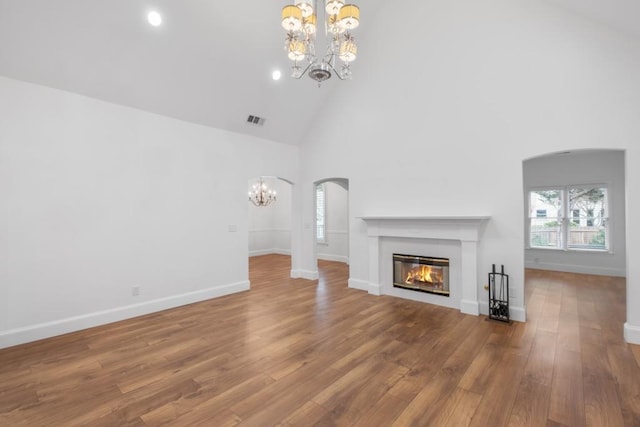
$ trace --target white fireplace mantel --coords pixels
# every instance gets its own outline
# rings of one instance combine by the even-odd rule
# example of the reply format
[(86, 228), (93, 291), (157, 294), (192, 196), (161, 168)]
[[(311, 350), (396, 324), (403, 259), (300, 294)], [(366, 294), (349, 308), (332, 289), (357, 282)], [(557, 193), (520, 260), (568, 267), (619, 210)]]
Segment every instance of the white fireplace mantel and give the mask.
[(367, 225), (369, 256), (369, 281), (368, 290), (370, 294), (381, 295), (383, 287), (380, 281), (380, 250), (381, 238), (390, 237), (416, 239), (447, 240), (459, 241), (461, 245), (460, 264), (460, 278), (462, 286), (462, 294), (460, 300), (460, 310), (464, 313), (476, 315), (480, 314), (478, 299), (478, 256), (477, 245), (480, 239), (482, 228), (491, 216), (368, 216), (360, 217)]

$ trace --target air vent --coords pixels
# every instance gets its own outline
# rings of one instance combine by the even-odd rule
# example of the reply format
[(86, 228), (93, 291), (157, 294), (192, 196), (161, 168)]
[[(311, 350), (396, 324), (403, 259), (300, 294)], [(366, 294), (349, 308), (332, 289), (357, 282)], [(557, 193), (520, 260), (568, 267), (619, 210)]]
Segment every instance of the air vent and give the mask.
[(247, 122), (253, 125), (259, 126), (263, 126), (266, 119), (258, 116), (253, 115), (249, 115), (247, 119)]

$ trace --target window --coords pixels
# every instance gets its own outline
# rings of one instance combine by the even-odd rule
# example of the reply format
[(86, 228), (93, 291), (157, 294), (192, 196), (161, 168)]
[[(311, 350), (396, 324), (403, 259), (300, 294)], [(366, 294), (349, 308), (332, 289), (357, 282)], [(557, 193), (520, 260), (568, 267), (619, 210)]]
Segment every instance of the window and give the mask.
[[(529, 192), (529, 247), (534, 248), (550, 248), (568, 250), (596, 250), (605, 251), (609, 249), (608, 198), (607, 188), (603, 186), (567, 186), (567, 187), (533, 190)], [(546, 216), (541, 216), (540, 211), (546, 211)]]
[(326, 224), (325, 219), (326, 215), (325, 188), (324, 184), (316, 185), (316, 238), (317, 242), (322, 243), (326, 243)]

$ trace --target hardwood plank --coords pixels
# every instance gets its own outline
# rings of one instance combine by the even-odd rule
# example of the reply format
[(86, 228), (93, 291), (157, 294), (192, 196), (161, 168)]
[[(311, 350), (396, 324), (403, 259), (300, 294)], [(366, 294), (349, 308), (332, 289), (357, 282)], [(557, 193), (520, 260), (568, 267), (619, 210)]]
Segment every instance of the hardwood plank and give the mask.
[[(437, 425), (434, 420), (438, 418), (443, 408), (447, 408), (449, 403), (452, 399), (451, 395), (455, 393), (458, 383), (473, 361), (478, 351), (487, 340), (491, 332), (492, 326), (485, 322), (474, 319), (478, 327), (478, 333), (468, 336), (456, 345), (455, 350), (447, 359), (435, 376), (422, 389), (395, 421), (394, 425), (406, 425), (418, 423)], [(471, 322), (466, 320), (459, 325), (464, 329), (468, 330)]]
[(549, 401), (551, 391), (552, 377), (555, 357), (557, 334), (548, 332), (543, 329), (538, 329), (524, 372), (524, 375), (516, 397), (509, 421), (509, 425), (518, 426), (543, 426), (547, 425)]
[(374, 405), (364, 412), (358, 421), (353, 425), (356, 427), (368, 427), (376, 425), (391, 425), (405, 408), (408, 403), (389, 393), (385, 393)]
[(524, 375), (527, 380), (545, 385), (551, 385), (554, 363), (555, 363), (556, 345), (558, 334), (552, 333), (541, 329), (537, 331), (527, 363)]
[(519, 388), (509, 420), (509, 426), (546, 426), (548, 422), (548, 415), (549, 399), (551, 391), (551, 385), (544, 384), (536, 381), (532, 378), (524, 378)]
[(636, 368), (637, 366), (629, 345), (609, 345), (607, 349), (608, 358), (614, 378), (617, 389), (625, 424), (631, 426), (640, 425), (640, 373)]
[(559, 296), (554, 298), (546, 298), (541, 315), (541, 319), (538, 324), (538, 328), (544, 330), (552, 332), (558, 332), (560, 314), (561, 310), (561, 305)]
[(232, 421), (240, 422), (241, 418), (228, 409), (234, 402), (246, 398), (273, 383), (272, 379), (263, 374), (258, 374), (238, 384), (225, 389), (215, 388), (211, 391), (203, 385), (200, 393), (183, 396), (179, 399), (158, 407), (140, 416), (147, 425), (159, 425), (177, 423), (181, 425), (205, 425), (216, 414), (222, 413)]
[(611, 379), (603, 377), (587, 377), (585, 380), (585, 404), (586, 426), (621, 426), (625, 425), (615, 383)]
[(353, 425), (366, 413), (375, 408), (378, 402), (395, 383), (407, 372), (408, 368), (385, 361), (383, 357), (375, 356), (366, 360), (362, 364), (339, 379), (311, 399), (328, 410), (327, 415), (320, 420), (320, 424), (325, 423), (335, 425)]
[(476, 393), (470, 392), (461, 388), (455, 390), (438, 410), (432, 422), (433, 426), (442, 426), (461, 427), (468, 426), (480, 403), (482, 396)]
[(327, 410), (323, 407), (312, 401), (309, 401), (283, 420), (282, 423), (283, 426), (295, 427), (299, 426), (304, 427), (317, 424), (321, 420), (327, 416)]
[(470, 423), (471, 426), (507, 425), (513, 405), (517, 395), (526, 362), (526, 357), (512, 353), (506, 353), (501, 360), (500, 369), (495, 371), (492, 380), (488, 385)]
[(487, 387), (494, 377), (493, 373), (498, 369), (501, 354), (508, 340), (508, 336), (500, 332), (493, 332), (487, 341), (473, 361), (460, 382), (459, 386), (464, 389), (479, 394), (483, 394)]
[(586, 421), (586, 426), (624, 425), (621, 406), (613, 373), (610, 366), (607, 351), (607, 347), (602, 338), (602, 334), (599, 329), (590, 336), (581, 333), (581, 354), (584, 382), (584, 394)]
[(586, 422), (583, 385), (583, 377), (581, 357), (580, 353), (568, 350), (559, 345), (556, 347), (556, 354), (554, 364), (548, 419), (561, 425), (574, 426), (584, 426)]
[(640, 345), (630, 345), (630, 348), (636, 361), (637, 366), (640, 367)]

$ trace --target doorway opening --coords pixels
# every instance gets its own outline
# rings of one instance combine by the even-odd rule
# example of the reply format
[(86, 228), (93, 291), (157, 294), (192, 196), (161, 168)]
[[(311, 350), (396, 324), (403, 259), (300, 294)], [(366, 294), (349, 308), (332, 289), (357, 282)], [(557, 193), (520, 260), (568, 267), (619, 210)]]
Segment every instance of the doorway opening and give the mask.
[(275, 200), (265, 206), (257, 206), (248, 200), (248, 235), (249, 257), (254, 257), (274, 254), (288, 256), (290, 261), (292, 245), (292, 182), (282, 178), (271, 176), (252, 177), (248, 182), (248, 191), (250, 192), (258, 185), (264, 185), (266, 191), (275, 194)]
[(345, 178), (328, 178), (314, 182), (314, 207), (315, 217), (314, 229), (315, 263), (317, 268), (318, 261), (329, 261), (349, 264), (350, 231), (349, 210), (349, 181)]

